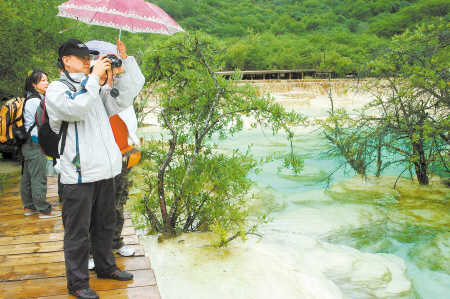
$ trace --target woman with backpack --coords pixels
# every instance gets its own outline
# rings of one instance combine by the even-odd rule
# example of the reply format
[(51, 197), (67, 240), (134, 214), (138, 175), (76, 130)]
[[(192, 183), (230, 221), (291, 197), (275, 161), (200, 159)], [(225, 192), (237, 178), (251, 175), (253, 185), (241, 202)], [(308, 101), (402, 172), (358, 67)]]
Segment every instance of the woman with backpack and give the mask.
[(51, 204), (46, 201), (47, 185), (46, 156), (41, 152), (38, 140), (38, 130), (36, 126), (36, 111), (42, 100), (49, 85), (47, 74), (43, 71), (39, 69), (34, 69), (28, 73), (25, 84), (23, 95), (26, 99), (23, 114), (26, 132), (30, 135), (26, 143), (21, 146), (24, 161), (23, 164), (20, 191), (22, 202), (24, 206), (24, 216), (30, 216), (39, 213), (39, 218), (43, 219), (61, 216), (61, 212), (53, 211)]

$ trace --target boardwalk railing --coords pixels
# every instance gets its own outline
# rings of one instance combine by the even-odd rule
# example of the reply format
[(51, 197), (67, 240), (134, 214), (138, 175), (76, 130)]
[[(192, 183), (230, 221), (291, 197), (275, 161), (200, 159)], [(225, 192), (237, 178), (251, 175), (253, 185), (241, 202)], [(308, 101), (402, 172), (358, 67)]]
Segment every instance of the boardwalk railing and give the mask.
[[(256, 70), (240, 71), (243, 75), (242, 80), (282, 80), (305, 79), (305, 77), (315, 78), (328, 78), (333, 76), (334, 72), (330, 70), (318, 69), (295, 69), (291, 70)], [(235, 73), (232, 71), (219, 71), (214, 73), (223, 76), (227, 79)]]

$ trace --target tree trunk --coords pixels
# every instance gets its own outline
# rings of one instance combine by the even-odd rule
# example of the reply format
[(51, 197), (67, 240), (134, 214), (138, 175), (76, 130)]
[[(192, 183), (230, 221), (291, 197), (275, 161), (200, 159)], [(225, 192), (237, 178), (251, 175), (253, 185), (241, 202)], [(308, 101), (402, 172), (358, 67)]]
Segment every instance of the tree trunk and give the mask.
[(168, 238), (173, 236), (174, 231), (174, 227), (172, 227), (172, 223), (171, 219), (172, 213), (169, 214), (167, 210), (165, 198), (164, 183), (164, 176), (166, 168), (169, 164), (172, 159), (173, 153), (174, 153), (177, 141), (177, 133), (172, 127), (165, 113), (166, 108), (161, 111), (161, 113), (167, 126), (171, 132), (173, 137), (170, 142), (170, 146), (166, 158), (162, 164), (159, 170), (158, 175), (158, 191), (159, 201), (163, 222), (163, 238)]
[(414, 163), (415, 167), (416, 174), (420, 185), (427, 185), (429, 184), (429, 180), (426, 169), (426, 165), (425, 164), (425, 168), (423, 164), (418, 163)]
[(418, 161), (414, 163), (416, 175), (420, 185), (428, 185), (429, 183), (429, 179), (427, 173), (427, 161), (425, 155), (425, 154), (422, 143), (413, 142), (413, 153), (419, 157)]

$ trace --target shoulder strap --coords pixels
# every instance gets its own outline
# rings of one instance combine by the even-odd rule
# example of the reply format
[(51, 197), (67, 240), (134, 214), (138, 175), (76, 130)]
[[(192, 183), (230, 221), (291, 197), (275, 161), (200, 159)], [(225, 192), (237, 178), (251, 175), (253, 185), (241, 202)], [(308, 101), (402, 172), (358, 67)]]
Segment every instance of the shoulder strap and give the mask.
[[(31, 95), (27, 95), (29, 96), (25, 97), (22, 110), (22, 118), (24, 118), (24, 116), (23, 116), (25, 112), (25, 107), (28, 100), (29, 99), (34, 97), (36, 96)], [(33, 130), (37, 123), (36, 122), (36, 116), (35, 118), (35, 123), (31, 126), (27, 132), (29, 135), (30, 137), (31, 135), (31, 131)]]
[(45, 98), (41, 100), (40, 106), (42, 109), (42, 113), (41, 122), (42, 124), (45, 120), (46, 109)]
[(64, 121), (63, 121), (60, 128), (60, 135), (62, 136), (61, 145), (60, 156), (62, 155), (64, 151), (66, 138), (67, 134), (68, 126), (68, 122)]
[(31, 131), (33, 130), (36, 125), (36, 121), (29, 129), (27, 133), (31, 135)]
[(65, 84), (72, 92), (76, 92), (76, 89), (68, 80), (61, 78), (57, 81), (59, 81)]

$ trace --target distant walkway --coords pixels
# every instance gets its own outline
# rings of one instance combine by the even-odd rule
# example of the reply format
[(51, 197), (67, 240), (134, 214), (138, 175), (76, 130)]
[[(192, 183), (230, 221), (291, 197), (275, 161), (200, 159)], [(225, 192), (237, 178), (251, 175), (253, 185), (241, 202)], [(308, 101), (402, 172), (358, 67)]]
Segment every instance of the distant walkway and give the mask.
[[(68, 295), (66, 283), (63, 247), (63, 240), (64, 232), (61, 217), (46, 219), (39, 219), (38, 215), (24, 216), (19, 192), (20, 182), (5, 194), (0, 197), (0, 298), (24, 298), (71, 299), (76, 297)], [(144, 255), (144, 249), (140, 244), (129, 216), (127, 214), (123, 232), (124, 242), (136, 251), (136, 255), (132, 257), (122, 257), (116, 254), (116, 261), (119, 268), (133, 273), (134, 277), (133, 281), (119, 281), (103, 279), (97, 279), (95, 273), (91, 270), (90, 285), (99, 295), (101, 299), (128, 299), (161, 299), (149, 258)], [(57, 176), (48, 176), (48, 186), (47, 199), (56, 209), (61, 209), (57, 195)]]
[[(324, 78), (328, 79), (333, 77), (334, 73), (333, 71), (324, 69), (294, 69), (290, 70), (254, 70), (240, 71), (243, 75), (242, 80), (292, 80), (309, 78), (313, 78), (315, 79), (320, 78)], [(235, 73), (232, 71), (219, 71), (214, 73), (223, 76), (227, 79)]]

